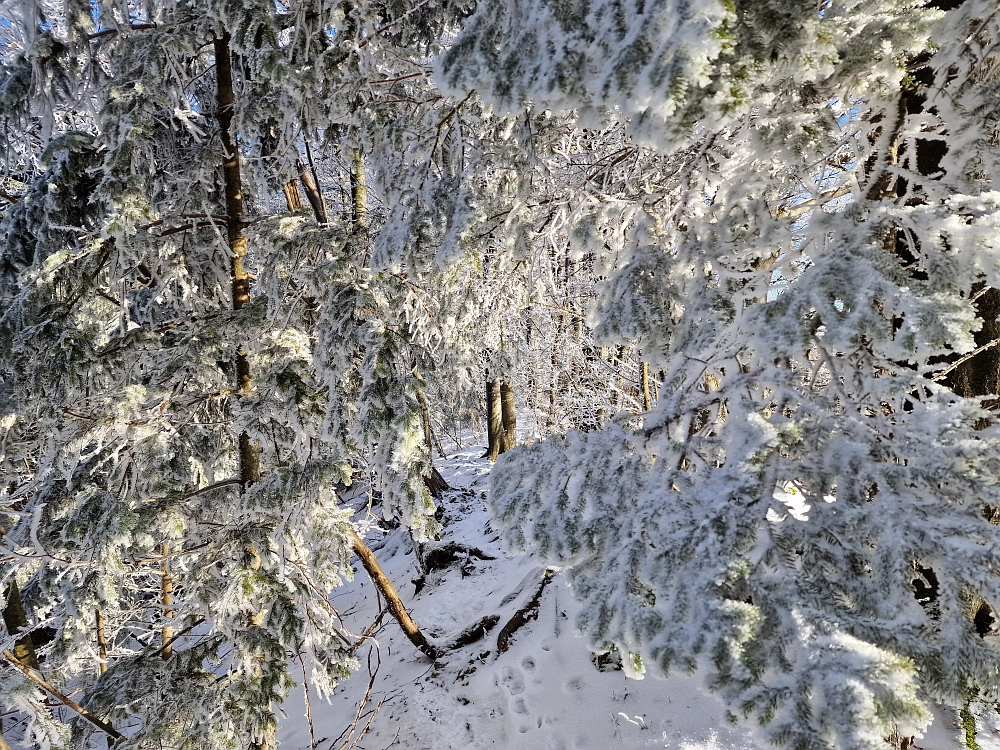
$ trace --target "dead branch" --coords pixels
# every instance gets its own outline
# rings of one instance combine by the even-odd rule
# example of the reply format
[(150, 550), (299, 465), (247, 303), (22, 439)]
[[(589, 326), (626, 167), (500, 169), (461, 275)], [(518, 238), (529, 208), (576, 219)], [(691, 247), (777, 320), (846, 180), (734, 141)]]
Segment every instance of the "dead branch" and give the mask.
[(33, 670), (20, 662), (10, 651), (4, 649), (3, 654), (5, 658), (27, 677), (45, 690), (63, 704), (114, 739), (120, 739), (124, 736), (106, 722), (98, 718), (50, 684)]
[[(334, 744), (347, 734), (346, 738), (337, 750), (348, 750), (357, 746), (361, 739), (368, 730), (372, 722), (386, 700), (382, 699), (368, 715), (368, 720), (358, 735), (354, 738), (354, 733), (361, 719), (365, 717), (364, 710), (370, 699), (376, 677), (381, 665), (380, 656), (378, 650), (373, 648), (369, 651), (368, 660), (368, 669), (370, 676), (365, 695), (359, 704), (354, 722), (337, 737)], [(374, 670), (371, 669), (371, 656), (373, 651), (376, 656), (376, 665)]]
[(514, 633), (530, 621), (537, 618), (542, 595), (546, 586), (552, 578), (552, 571), (547, 569), (536, 591), (526, 605), (519, 609), (503, 627), (498, 635), (497, 644), (498, 655), (504, 653), (509, 647)]
[(438, 651), (430, 643), (408, 613), (391, 581), (386, 575), (371, 549), (365, 545), (360, 536), (352, 530), (351, 537), (354, 550), (360, 559), (375, 586), (386, 600), (388, 609), (397, 621), (412, 644), (421, 651), (432, 658), (436, 658)]
[(456, 635), (448, 639), (443, 647), (444, 650), (450, 651), (459, 649), (483, 639), (489, 631), (493, 629), (500, 620), (500, 615), (489, 615), (482, 618), (464, 629)]

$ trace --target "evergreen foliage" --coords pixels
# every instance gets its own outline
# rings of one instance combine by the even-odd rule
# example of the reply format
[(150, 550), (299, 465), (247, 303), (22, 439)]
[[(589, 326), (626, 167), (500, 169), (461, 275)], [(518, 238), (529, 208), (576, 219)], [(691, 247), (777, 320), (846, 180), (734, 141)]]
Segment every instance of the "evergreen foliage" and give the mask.
[[(990, 0), (929, 7), (915, 0), (558, 2), (422, 1), (34, 3), (11, 12), (0, 57), (4, 210), (0, 222), (0, 507), (5, 608), (19, 591), (30, 629), (52, 635), (38, 650), (49, 683), (79, 692), (82, 706), (126, 735), (114, 747), (271, 748), (278, 705), (293, 683), (289, 660), (302, 657), (323, 697), (354, 668), (357, 636), (345, 631), (327, 594), (351, 573), (351, 541), (373, 521), (339, 504), (337, 489), (364, 480), (384, 520), (400, 520), (418, 545), (439, 531), (425, 479), (432, 468), (417, 390), (428, 392), (440, 433), (475, 406), (486, 381), (514, 384), (526, 446), (506, 452), (494, 471), (491, 506), (510, 543), (565, 567), (584, 611), (578, 624), (595, 646), (618, 648), (628, 674), (702, 669), (735, 718), (752, 716), (769, 742), (795, 748), (874, 748), (927, 727), (931, 700), (964, 706), (972, 687), (996, 701), (1000, 658), (991, 626), (1000, 597), (1000, 434), (994, 418), (1000, 392), (1000, 264), (997, 259), (1000, 12)], [(3, 673), (0, 701), (25, 719), (6, 741), (43, 749), (97, 744), (95, 723), (50, 712), (36, 684), (12, 669)]]

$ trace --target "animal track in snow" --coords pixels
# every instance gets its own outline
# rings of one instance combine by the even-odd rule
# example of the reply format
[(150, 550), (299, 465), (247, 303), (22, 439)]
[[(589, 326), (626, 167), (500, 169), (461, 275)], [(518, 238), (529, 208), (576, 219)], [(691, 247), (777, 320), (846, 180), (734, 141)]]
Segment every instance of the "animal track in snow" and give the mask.
[(506, 666), (503, 671), (502, 682), (509, 693), (513, 696), (523, 693), (525, 689), (525, 685), (522, 671), (516, 667)]

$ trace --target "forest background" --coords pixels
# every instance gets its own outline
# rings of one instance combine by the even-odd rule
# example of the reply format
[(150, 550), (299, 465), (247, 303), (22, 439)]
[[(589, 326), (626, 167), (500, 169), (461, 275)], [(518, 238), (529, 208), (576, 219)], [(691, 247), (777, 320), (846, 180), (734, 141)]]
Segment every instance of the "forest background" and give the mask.
[[(414, 647), (435, 659), (497, 625), (482, 620), (450, 640), (428, 637), (412, 619), (364, 538), (378, 524), (401, 524), (422, 566), (445, 551), (434, 497), (446, 484), (431, 464), (442, 437), (461, 442), (478, 423), (488, 431), (493, 522), (511, 548), (563, 568), (581, 606), (576, 624), (596, 650), (618, 652), (627, 675), (698, 670), (736, 717), (752, 719), (769, 742), (796, 748), (879, 748), (923, 731), (935, 701), (961, 707), (1000, 690), (996, 608), (1000, 599), (1000, 351), (997, 175), (1000, 147), (1000, 10), (992, 0), (753, 0), (272, 1), (168, 0), (2, 4), (2, 234), (0, 253), (0, 441), (5, 742), (26, 747), (272, 748), (276, 716), (299, 661), (321, 699), (355, 668), (361, 635), (346, 632), (330, 597), (358, 557)], [(350, 486), (367, 488), (366, 513), (339, 501)]]

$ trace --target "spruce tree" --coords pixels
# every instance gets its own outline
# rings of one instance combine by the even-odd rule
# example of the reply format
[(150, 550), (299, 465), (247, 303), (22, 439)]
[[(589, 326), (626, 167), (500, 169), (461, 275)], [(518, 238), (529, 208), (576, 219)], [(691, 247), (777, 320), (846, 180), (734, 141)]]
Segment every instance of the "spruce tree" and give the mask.
[(911, 735), (927, 725), (931, 699), (963, 705), (970, 685), (995, 695), (1000, 661), (988, 629), (998, 598), (995, 388), (963, 385), (972, 361), (980, 379), (989, 380), (995, 259), (996, 7), (965, 2), (945, 13), (918, 3), (873, 0), (843, 3), (605, 3), (571, 6), (529, 2), (480, 6), (440, 63), (441, 77), (459, 91), (473, 86), (500, 111), (523, 106), (575, 110), (584, 126), (602, 128), (623, 115), (635, 144), (658, 153), (672, 168), (637, 195), (606, 196), (567, 233), (578, 257), (595, 248), (609, 276), (595, 309), (597, 340), (608, 345), (635, 339), (651, 369), (663, 373), (658, 403), (648, 415), (623, 415), (598, 430), (570, 433), (504, 456), (493, 473), (492, 505), (512, 544), (568, 567), (572, 586), (585, 605), (579, 624), (595, 645), (618, 647), (631, 674), (702, 669), (736, 716), (753, 716), (769, 741), (793, 747), (881, 747), (889, 734)]

